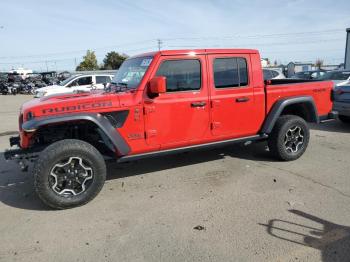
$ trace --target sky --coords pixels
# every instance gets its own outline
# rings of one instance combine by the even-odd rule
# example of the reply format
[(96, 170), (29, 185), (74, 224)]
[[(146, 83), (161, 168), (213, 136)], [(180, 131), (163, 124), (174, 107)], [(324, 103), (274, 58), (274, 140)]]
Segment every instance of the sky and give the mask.
[(161, 49), (229, 48), (251, 48), (258, 49), (263, 57), (286, 64), (291, 61), (313, 62), (319, 58), (330, 64), (338, 64), (344, 61), (346, 36), (345, 29), (350, 27), (350, 0), (344, 0), (209, 0), (177, 0), (167, 1), (135, 0), (131, 1), (123, 0), (69, 0), (52, 1), (42, 0), (0, 0), (0, 70), (22, 67), (38, 70), (73, 70), (82, 59), (87, 49), (94, 50), (100, 64), (107, 52), (112, 51), (133, 55), (158, 49), (157, 39), (162, 40)]

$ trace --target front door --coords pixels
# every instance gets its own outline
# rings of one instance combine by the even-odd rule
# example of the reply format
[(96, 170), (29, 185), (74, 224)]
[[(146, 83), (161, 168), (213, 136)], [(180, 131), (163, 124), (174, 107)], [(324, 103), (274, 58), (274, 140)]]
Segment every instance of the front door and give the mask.
[(252, 83), (249, 55), (241, 54), (237, 55), (209, 55), (210, 92), (211, 94), (211, 127), (213, 136), (220, 136), (224, 138), (231, 138), (251, 135), (256, 133), (260, 123), (255, 119), (256, 115), (255, 110), (253, 85)]
[(68, 87), (71, 87), (73, 91), (87, 91), (87, 92), (91, 91), (92, 83), (93, 85), (92, 76), (81, 76), (70, 84), (69, 83)]
[(206, 75), (202, 73), (206, 67), (206, 63), (205, 56), (199, 55), (195, 56), (173, 56), (161, 57), (158, 63), (156, 72), (154, 72), (154, 76), (166, 76), (166, 93), (161, 94), (157, 97), (151, 98), (145, 100), (145, 125), (146, 139), (148, 144), (159, 145), (162, 149), (193, 144), (202, 139), (210, 131), (209, 124), (209, 101)]

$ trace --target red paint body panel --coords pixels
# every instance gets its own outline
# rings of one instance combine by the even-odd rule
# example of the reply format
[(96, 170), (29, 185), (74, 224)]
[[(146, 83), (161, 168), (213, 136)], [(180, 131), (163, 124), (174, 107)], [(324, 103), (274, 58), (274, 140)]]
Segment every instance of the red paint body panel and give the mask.
[(306, 96), (310, 96), (314, 99), (319, 116), (326, 115), (331, 111), (332, 107), (331, 95), (331, 91), (333, 87), (333, 83), (330, 81), (325, 81), (323, 82), (318, 82), (302, 83), (287, 85), (280, 85), (266, 86), (267, 98), (266, 104), (267, 106), (267, 112), (269, 112), (276, 101), (280, 99), (289, 97)]
[[(331, 82), (316, 82), (265, 86), (258, 51), (247, 49), (199, 49), (197, 50), (174, 50), (155, 52), (138, 55), (137, 57), (152, 55), (153, 59), (136, 90), (117, 93), (96, 92), (87, 94), (65, 95), (32, 100), (22, 105), (20, 120), (21, 148), (27, 148), (31, 145), (30, 140), (34, 132), (24, 132), (21, 128), (21, 124), (26, 121), (29, 112), (36, 118), (40, 117), (89, 112), (99, 113), (123, 110), (129, 110), (129, 114), (123, 126), (117, 130), (131, 148), (130, 155), (160, 150), (230, 139), (258, 134), (268, 113), (276, 102), (281, 98), (301, 96), (313, 96), (319, 115), (326, 115), (331, 111), (332, 105), (330, 93), (333, 85)], [(155, 76), (157, 70), (164, 60), (195, 59), (200, 60), (201, 68), (201, 87), (199, 91), (163, 93), (154, 98), (150, 98), (147, 92), (150, 79)], [(216, 89), (214, 83), (213, 62), (215, 58), (223, 58), (226, 57), (236, 57), (245, 58), (247, 62), (249, 83), (246, 87)], [(238, 103), (236, 99), (247, 98), (247, 103)], [(192, 103), (204, 103), (199, 107), (192, 107)]]

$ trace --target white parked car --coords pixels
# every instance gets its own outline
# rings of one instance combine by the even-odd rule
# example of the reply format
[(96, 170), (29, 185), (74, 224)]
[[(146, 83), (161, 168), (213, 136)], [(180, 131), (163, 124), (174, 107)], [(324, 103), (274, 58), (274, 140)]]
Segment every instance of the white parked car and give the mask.
[(103, 89), (108, 86), (112, 79), (114, 75), (104, 74), (95, 74), (91, 75), (82, 74), (78, 75), (75, 75), (61, 82), (57, 85), (46, 86), (42, 88), (36, 89), (34, 97), (38, 98), (40, 97), (58, 94), (72, 93), (79, 92), (89, 92), (95, 89)]
[(284, 74), (281, 71), (272, 69), (263, 69), (263, 72), (264, 80), (279, 79), (284, 79), (286, 78)]

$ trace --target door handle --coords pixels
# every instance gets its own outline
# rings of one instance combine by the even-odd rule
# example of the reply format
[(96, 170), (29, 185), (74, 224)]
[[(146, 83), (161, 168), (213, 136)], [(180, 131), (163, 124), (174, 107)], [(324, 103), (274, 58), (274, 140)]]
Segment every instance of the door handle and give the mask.
[(206, 104), (206, 102), (192, 102), (191, 105), (191, 107), (204, 107)]
[(247, 102), (251, 99), (248, 97), (242, 97), (240, 98), (236, 98), (236, 102), (239, 102), (237, 103), (242, 102)]

